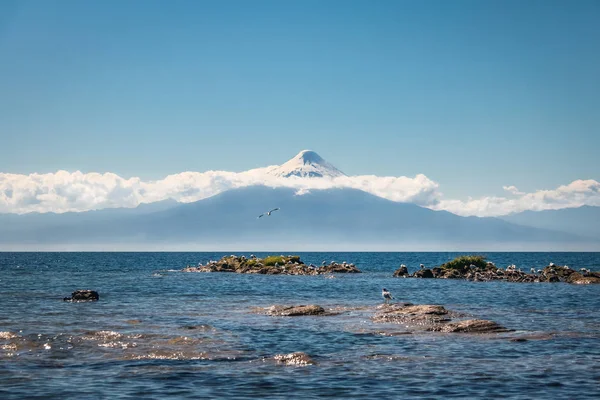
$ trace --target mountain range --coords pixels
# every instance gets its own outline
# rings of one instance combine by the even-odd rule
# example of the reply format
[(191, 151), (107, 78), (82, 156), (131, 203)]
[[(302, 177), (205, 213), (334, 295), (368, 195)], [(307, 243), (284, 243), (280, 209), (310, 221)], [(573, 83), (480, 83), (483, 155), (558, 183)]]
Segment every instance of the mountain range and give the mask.
[[(7, 250), (172, 250), (408, 250), (489, 250), (594, 250), (600, 248), (600, 231), (591, 222), (591, 216), (600, 216), (597, 206), (578, 211), (574, 209), (557, 212), (528, 212), (501, 218), (462, 217), (445, 211), (435, 211), (413, 204), (390, 201), (356, 189), (344, 188), (303, 191), (257, 185), (229, 190), (193, 203), (178, 203), (172, 200), (143, 205), (130, 209), (125, 208), (61, 214), (0, 214), (0, 249)], [(270, 167), (268, 173), (280, 177), (337, 177), (345, 174), (313, 152), (306, 150), (280, 166)], [(280, 209), (260, 219), (256, 216), (275, 207)], [(575, 221), (569, 216), (581, 212), (581, 217)], [(577, 227), (585, 223), (591, 227), (583, 230)]]

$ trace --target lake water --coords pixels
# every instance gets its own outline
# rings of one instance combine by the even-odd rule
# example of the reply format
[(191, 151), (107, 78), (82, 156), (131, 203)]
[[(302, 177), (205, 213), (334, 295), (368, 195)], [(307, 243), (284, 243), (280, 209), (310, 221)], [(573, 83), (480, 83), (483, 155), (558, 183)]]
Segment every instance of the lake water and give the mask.
[[(325, 397), (354, 398), (466, 398), (600, 398), (600, 285), (535, 284), (392, 278), (393, 271), (403, 263), (413, 272), (421, 262), (430, 267), (452, 259), (459, 253), (298, 253), (304, 262), (318, 264), (330, 260), (354, 262), (363, 274), (337, 275), (333, 280), (322, 276), (272, 276), (217, 273), (183, 273), (176, 270), (231, 253), (0, 253), (0, 399), (128, 398), (310, 398)], [(403, 327), (375, 324), (370, 320), (374, 307), (382, 303), (381, 287), (389, 289), (398, 300), (420, 304), (436, 304), (478, 318), (493, 320), (516, 332), (486, 335), (448, 334), (425, 332), (391, 336), (381, 332), (399, 332)], [(503, 267), (513, 263), (527, 271), (552, 263), (600, 270), (600, 253), (486, 253), (488, 259)], [(267, 307), (274, 304), (316, 304), (343, 312), (337, 316), (274, 318), (252, 312), (255, 307)], [(273, 355), (304, 351), (318, 364), (308, 366), (284, 366), (272, 361)], [(100, 292), (100, 301), (91, 303), (68, 303), (61, 300), (77, 289), (92, 289)], [(510, 341), (516, 337), (530, 337), (527, 341)]]

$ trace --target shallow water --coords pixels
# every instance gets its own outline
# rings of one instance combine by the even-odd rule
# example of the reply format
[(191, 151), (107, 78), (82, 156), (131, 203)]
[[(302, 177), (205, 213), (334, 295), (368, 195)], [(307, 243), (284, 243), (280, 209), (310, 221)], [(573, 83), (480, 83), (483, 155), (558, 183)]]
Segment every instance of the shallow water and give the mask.
[[(532, 284), (391, 278), (393, 271), (403, 262), (412, 272), (421, 263), (432, 267), (453, 258), (457, 253), (300, 253), (304, 262), (317, 264), (329, 260), (355, 262), (364, 274), (338, 275), (332, 280), (322, 276), (272, 276), (217, 273), (184, 273), (176, 271), (187, 265), (219, 258), (225, 253), (0, 253), (0, 398), (132, 398), (258, 397), (263, 398), (361, 397), (506, 398), (598, 398), (600, 391), (600, 287), (542, 283)], [(403, 334), (404, 327), (374, 323), (369, 319), (380, 300), (381, 287), (389, 289), (398, 300), (421, 304), (436, 304), (478, 318), (493, 320), (517, 332), (486, 335), (443, 334), (427, 332)], [(550, 262), (600, 270), (600, 253), (487, 253), (488, 259), (503, 267), (513, 263), (527, 271), (532, 267), (542, 268)], [(277, 304), (312, 304), (344, 312), (336, 316), (278, 318), (255, 313), (252, 309)], [(318, 364), (302, 367), (279, 365), (271, 359), (275, 354), (306, 351)], [(95, 289), (101, 294), (99, 303), (67, 303), (60, 300), (76, 289)], [(510, 341), (516, 337), (529, 337), (525, 342)]]

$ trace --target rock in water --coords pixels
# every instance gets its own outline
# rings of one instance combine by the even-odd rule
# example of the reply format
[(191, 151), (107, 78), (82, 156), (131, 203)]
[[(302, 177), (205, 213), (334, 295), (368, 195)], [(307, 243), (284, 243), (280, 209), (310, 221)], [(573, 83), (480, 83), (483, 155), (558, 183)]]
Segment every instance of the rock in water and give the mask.
[(413, 275), (413, 277), (418, 278), (434, 278), (434, 275), (431, 269), (423, 269), (416, 271)]
[(91, 290), (77, 290), (72, 293), (71, 297), (68, 297), (63, 299), (64, 301), (77, 302), (95, 301), (99, 300), (99, 296), (98, 292)]
[(305, 353), (301, 352), (294, 352), (296, 353), (284, 354), (279, 354), (273, 357), (277, 362), (282, 364), (296, 366), (301, 366), (312, 365), (316, 364), (312, 358)]
[(451, 320), (448, 316), (448, 312), (444, 307), (437, 305), (426, 305), (396, 304), (394, 305), (386, 305), (377, 313), (373, 316), (373, 321), (379, 323), (394, 323), (425, 326), (436, 324)]
[(467, 320), (455, 322), (452, 322), (435, 326), (429, 330), (447, 333), (485, 333), (508, 332), (510, 330), (492, 321), (474, 319), (472, 320)]
[(410, 275), (406, 266), (403, 265), (395, 271), (393, 275), (395, 277), (407, 277)]
[(224, 257), (217, 261), (211, 261), (207, 265), (189, 266), (181, 270), (184, 272), (228, 272), (237, 273), (274, 275), (278, 274), (289, 275), (313, 275), (337, 273), (359, 273), (361, 272), (354, 264), (340, 263), (333, 262), (329, 265), (324, 265), (320, 267), (305, 264), (301, 261), (299, 256), (270, 256), (263, 259), (252, 257), (249, 259), (244, 256), (229, 255)]
[(578, 272), (574, 272), (567, 277), (566, 282), (574, 284), (596, 284), (600, 283), (600, 277), (599, 277), (595, 275), (599, 275), (595, 273), (590, 273), (585, 276)]
[(321, 306), (315, 305), (309, 305), (287, 306), (275, 305), (268, 308), (267, 314), (273, 316), (295, 316), (318, 315), (325, 314), (325, 310)]

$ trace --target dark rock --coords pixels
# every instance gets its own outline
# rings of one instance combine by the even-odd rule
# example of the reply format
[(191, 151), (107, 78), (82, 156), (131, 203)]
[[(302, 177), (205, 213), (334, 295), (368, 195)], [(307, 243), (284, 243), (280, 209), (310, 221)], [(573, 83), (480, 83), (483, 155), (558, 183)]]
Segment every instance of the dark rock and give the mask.
[(406, 277), (410, 275), (406, 266), (403, 265), (395, 271), (393, 275), (395, 277)]
[(435, 278), (431, 269), (422, 269), (417, 271), (412, 275), (412, 277), (419, 278)]
[(340, 264), (334, 263), (334, 264), (322, 266), (316, 269), (319, 274), (328, 273), (361, 273), (361, 271), (352, 264)]
[(505, 269), (497, 268), (494, 264), (489, 262), (484, 264), (482, 260), (476, 264), (464, 265), (450, 268), (449, 265), (454, 265), (454, 262), (446, 263), (440, 267), (436, 267), (431, 270), (423, 269), (417, 271), (411, 275), (404, 275), (404, 271), (399, 269), (393, 275), (417, 278), (461, 279), (477, 282), (498, 281), (498, 280), (519, 283), (548, 282), (566, 282), (576, 284), (587, 284), (600, 283), (600, 273), (592, 272), (579, 273), (567, 266), (557, 266), (552, 264), (546, 267), (539, 273), (526, 273), (514, 267)]
[(63, 298), (64, 301), (77, 302), (95, 301), (99, 300), (99, 296), (98, 292), (91, 290), (77, 290), (72, 293), (71, 297), (69, 297)]

